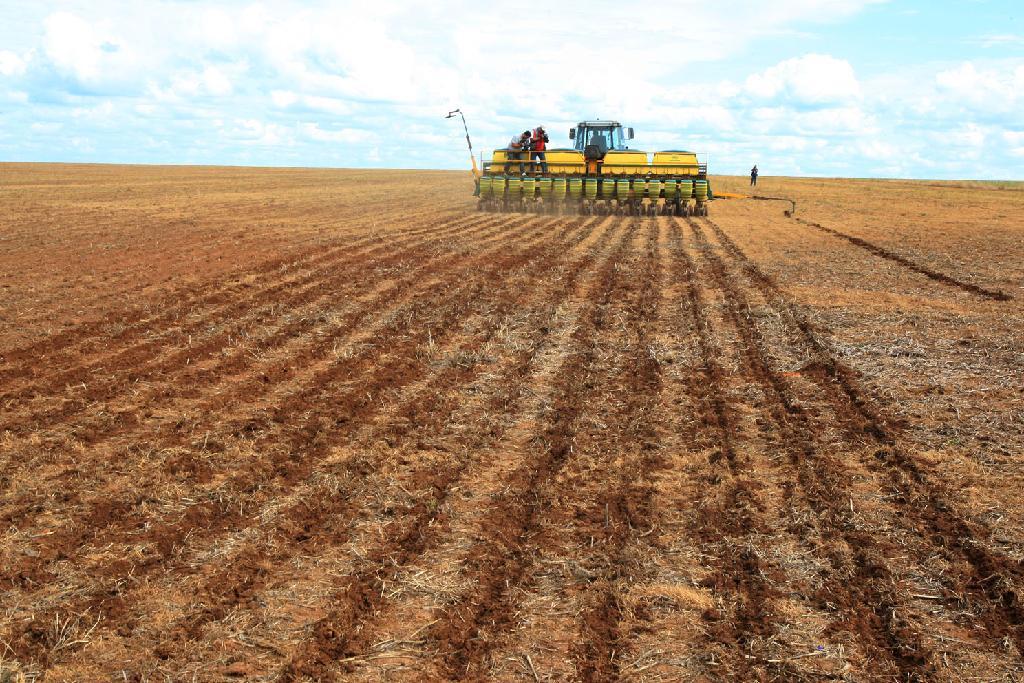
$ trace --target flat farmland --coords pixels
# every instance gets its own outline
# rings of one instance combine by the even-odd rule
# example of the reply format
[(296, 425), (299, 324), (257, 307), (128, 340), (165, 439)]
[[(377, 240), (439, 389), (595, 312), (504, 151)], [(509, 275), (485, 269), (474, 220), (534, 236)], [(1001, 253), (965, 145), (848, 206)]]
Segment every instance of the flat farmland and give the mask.
[[(704, 219), (477, 213), (468, 173), (2, 164), (0, 168), (0, 681), (632, 680), (1016, 681), (1024, 677), (1024, 184), (763, 178), (757, 192), (796, 203), (721, 199)], [(712, 178), (715, 190), (746, 191), (745, 179)]]

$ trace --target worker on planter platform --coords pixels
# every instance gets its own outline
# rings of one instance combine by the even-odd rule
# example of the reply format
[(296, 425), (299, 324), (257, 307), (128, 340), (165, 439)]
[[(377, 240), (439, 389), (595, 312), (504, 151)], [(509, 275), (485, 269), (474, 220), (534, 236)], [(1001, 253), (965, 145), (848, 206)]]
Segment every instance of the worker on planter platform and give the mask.
[(531, 135), (529, 131), (524, 131), (522, 134), (513, 136), (509, 143), (507, 155), (507, 162), (504, 168), (504, 173), (508, 174), (511, 166), (510, 162), (514, 160), (520, 160), (519, 173), (522, 175), (525, 171), (525, 165), (522, 163), (524, 151), (529, 149)]
[[(541, 173), (548, 174), (548, 169), (545, 152), (546, 144), (550, 139), (542, 126), (538, 126), (533, 132), (531, 138), (531, 162), (540, 160)], [(534, 172), (537, 168), (531, 163), (531, 171)]]

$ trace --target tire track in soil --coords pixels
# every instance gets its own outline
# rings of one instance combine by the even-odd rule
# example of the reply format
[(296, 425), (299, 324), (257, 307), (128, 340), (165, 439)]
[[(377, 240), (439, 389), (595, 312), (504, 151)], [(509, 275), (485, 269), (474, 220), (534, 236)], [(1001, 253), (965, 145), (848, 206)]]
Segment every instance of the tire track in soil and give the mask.
[[(232, 479), (239, 483), (226, 488), (238, 490), (256, 489), (262, 502), (311, 475), (315, 465), (339, 439), (320, 433), (318, 426), (325, 419), (341, 428), (335, 434), (347, 435), (351, 426), (374, 414), (380, 407), (372, 398), (398, 382), (407, 383), (414, 380), (418, 362), (408, 356), (431, 337), (435, 342), (443, 340), (465, 313), (469, 302), (500, 281), (503, 274), (529, 261), (549, 245), (549, 241), (539, 239), (527, 249), (510, 253), (505, 246), (477, 256), (461, 273), (473, 272), (473, 264), (477, 264), (477, 280), (458, 278), (459, 285), (447, 294), (442, 318), (437, 326), (417, 328), (409, 315), (388, 331), (394, 334), (380, 340), (380, 346), (386, 347), (393, 362), (382, 365), (373, 354), (363, 354), (358, 359), (371, 375), (341, 399), (335, 396), (326, 402), (322, 396), (342, 370), (356, 362), (341, 363), (329, 369), (306, 391), (292, 397), (290, 406), (278, 406), (278, 423), (287, 424), (281, 414), (300, 409), (306, 418), (302, 426), (286, 427), (280, 439), (270, 436), (257, 440), (257, 444), (271, 445), (283, 439), (291, 451), (302, 450), (302, 460), (275, 461), (276, 469), (270, 476), (282, 480), (278, 487), (250, 481), (252, 472), (235, 475)], [(221, 511), (221, 519), (201, 519), (205, 524), (197, 525), (195, 516), (187, 514), (169, 529), (156, 526), (145, 531), (142, 540), (158, 543), (161, 547), (159, 554), (166, 558), (174, 547), (186, 539), (190, 541), (229, 529), (251, 516), (241, 509)], [(37, 614), (25, 627), (18, 629), (7, 639), (23, 661), (46, 661), (38, 639), (50, 615)], [(101, 590), (76, 602), (75, 613), (89, 610), (113, 621), (125, 612), (124, 599)], [(162, 564), (159, 558), (142, 565), (115, 560), (107, 574), (129, 575), (137, 580)], [(416, 312), (432, 316), (440, 314), (433, 292), (445, 289), (446, 281), (441, 281), (420, 296), (423, 306)], [(219, 588), (239, 602), (252, 591), (252, 584), (232, 578)], [(344, 505), (342, 497), (335, 497), (333, 504)], [(249, 567), (257, 576), (261, 567)], [(393, 336), (394, 344), (384, 344)], [(331, 512), (324, 507), (323, 517)]]
[[(146, 499), (145, 493), (135, 485), (126, 485), (118, 489), (132, 492), (129, 500), (111, 502), (106, 495), (98, 495), (87, 504), (86, 508), (74, 516), (65, 533), (57, 532), (48, 534), (35, 545), (33, 558), (14, 564), (0, 576), (0, 584), (16, 585), (27, 581), (44, 584), (50, 572), (39, 572), (43, 565), (52, 561), (68, 559), (66, 554), (70, 548), (85, 549), (91, 541), (101, 542), (108, 536), (120, 532), (128, 533), (137, 525), (154, 523), (151, 518), (135, 519), (129, 514), (136, 507), (133, 501)], [(366, 318), (374, 312), (386, 324), (387, 320), (397, 314), (391, 309), (378, 310), (378, 305), (406, 306), (417, 298), (423, 299), (429, 296), (415, 288), (424, 285), (417, 272), (386, 289), (371, 301), (351, 312), (344, 324), (335, 328), (339, 335), (365, 326)], [(230, 405), (234, 408), (250, 403), (275, 386), (275, 381), (263, 381), (261, 377), (254, 379), (252, 388), (236, 381), (231, 396), (214, 396), (210, 404), (202, 406), (203, 413), (208, 411), (207, 418), (216, 423), (218, 406)], [(543, 237), (547, 226), (533, 226), (540, 219), (525, 219), (519, 223), (534, 228), (523, 227), (519, 235), (505, 232), (497, 239)], [(317, 344), (302, 354), (304, 361), (320, 361), (328, 357), (333, 337), (317, 339)], [(180, 442), (185, 435), (171, 426), (157, 434), (157, 447), (166, 448)], [(372, 359), (372, 348), (365, 348), (363, 352), (340, 363), (345, 367)], [(224, 430), (247, 431), (247, 425), (222, 426), (218, 431), (215, 423), (212, 430), (216, 440)], [(484, 257), (467, 256), (447, 264), (452, 269), (459, 264), (483, 261)], [(428, 288), (428, 292), (444, 288), (444, 271), (440, 272)], [(272, 422), (283, 423), (288, 419), (278, 404)], [(445, 263), (446, 257), (440, 256), (423, 265), (428, 269), (437, 263)], [(375, 327), (360, 330), (364, 336), (373, 335)], [(288, 373), (270, 374), (273, 379), (285, 379)], [(319, 383), (312, 381), (310, 390), (315, 391)], [(293, 356), (281, 362), (287, 364), (294, 362)], [(497, 248), (490, 253), (501, 251)]]
[[(915, 533), (928, 541), (949, 561), (952, 580), (945, 579), (947, 601), (955, 605), (968, 595), (975, 606), (986, 629), (995, 639), (1011, 639), (1019, 654), (1024, 653), (1024, 605), (1021, 600), (1020, 586), (1024, 584), (1024, 562), (987, 547), (983, 539), (992, 535), (984, 525), (963, 519), (949, 502), (953, 495), (934, 475), (922, 469), (900, 440), (900, 426), (885, 416), (876, 399), (860, 386), (855, 372), (838, 360), (807, 320), (788, 299), (779, 285), (759, 268), (716, 223), (706, 220), (724, 248), (770, 303), (803, 338), (816, 360), (806, 373), (827, 393), (838, 417), (852, 434), (872, 439), (878, 447), (873, 458), (865, 464), (869, 469), (886, 477), (896, 494), (893, 499), (901, 513), (915, 524)], [(964, 568), (960, 562), (966, 562), (970, 570)]]
[[(387, 603), (384, 586), (394, 582), (405, 568), (441, 540), (444, 527), (444, 506), (450, 496), (479, 463), (481, 451), (494, 446), (506, 433), (494, 413), (516, 412), (537, 354), (549, 341), (547, 332), (559, 303), (575, 289), (581, 276), (589, 272), (613, 231), (603, 224), (595, 229), (603, 231), (596, 243), (562, 272), (552, 273), (555, 285), (544, 280), (531, 290), (551, 287), (540, 303), (528, 303), (530, 322), (524, 326), (531, 330), (527, 343), (497, 371), (496, 392), (488, 401), (493, 427), (464, 446), (468, 453), (442, 472), (418, 471), (408, 476), (420, 488), (429, 488), (427, 500), (417, 500), (410, 507), (408, 516), (388, 522), (382, 544), (374, 540), (357, 544), (360, 550), (359, 568), (338, 580), (339, 589), (329, 598), (330, 612), (310, 627), (309, 637), (296, 648), (280, 675), (280, 680), (291, 681), (306, 676), (329, 681), (333, 676), (332, 669), (339, 661), (356, 656), (370, 647), (372, 634), (363, 628), (369, 618)], [(443, 415), (435, 415), (416, 406), (416, 440), (426, 440), (463, 406), (451, 402)], [(533, 298), (513, 291), (513, 297), (505, 302), (509, 312)], [(586, 220), (592, 230), (595, 219)], [(475, 343), (467, 348), (480, 348)]]
[[(129, 389), (132, 383), (142, 381), (169, 369), (181, 368), (194, 356), (200, 357), (214, 353), (245, 327), (247, 321), (267, 314), (282, 305), (303, 306), (326, 298), (332, 294), (321, 290), (339, 282), (356, 286), (356, 276), (379, 263), (368, 260), (381, 251), (388, 256), (378, 264), (400, 263), (415, 252), (411, 249), (395, 252), (397, 247), (410, 243), (415, 247), (425, 245), (434, 238), (429, 232), (427, 239), (410, 238), (354, 252), (345, 248), (333, 249), (330, 255), (342, 258), (317, 262), (317, 267), (295, 279), (281, 280), (232, 300), (226, 295), (220, 296), (228, 302), (211, 310), (204, 310), (201, 317), (179, 325), (178, 317), (166, 317), (167, 327), (161, 330), (142, 324), (135, 331), (143, 338), (136, 343), (117, 347), (111, 354), (101, 353), (98, 359), (82, 364), (80, 358), (73, 358), (71, 368), (61, 368), (44, 382), (35, 382), (0, 397), (9, 410), (13, 402), (32, 396), (61, 396), (70, 385), (87, 386), (78, 402), (68, 402), (55, 409), (46, 410), (0, 424), (0, 431), (32, 428), (41, 429), (61, 422), (83, 410), (91, 403), (106, 401)], [(162, 357), (168, 346), (166, 337), (173, 336), (181, 340), (188, 339), (188, 346), (174, 351), (167, 357)], [(227, 320), (232, 324), (226, 329), (215, 330), (208, 338), (204, 333), (214, 321)], [(470, 233), (481, 225), (494, 226), (493, 221), (467, 221)], [(283, 301), (273, 299), (282, 292), (289, 296)], [(347, 274), (339, 271), (354, 265), (356, 270)], [(455, 230), (457, 235), (465, 230), (461, 224)], [(192, 346), (193, 334), (197, 337), (198, 345)]]
[[(770, 566), (753, 550), (751, 540), (755, 535), (769, 533), (768, 526), (762, 518), (763, 508), (758, 495), (759, 485), (751, 479), (750, 463), (738, 461), (735, 439), (740, 430), (735, 409), (727, 403), (727, 379), (718, 359), (723, 353), (715, 340), (715, 328), (696, 264), (677, 220), (679, 246), (674, 255), (674, 270), (679, 280), (685, 283), (688, 315), (696, 334), (702, 378), (689, 387), (703, 409), (702, 428), (714, 434), (715, 450), (709, 459), (712, 466), (724, 458), (728, 469), (721, 504), (713, 499), (713, 486), (705, 490), (705, 496), (695, 507), (703, 512), (695, 516), (692, 533), (700, 547), (717, 547), (725, 539), (729, 546), (738, 550), (735, 554), (724, 553), (713, 563), (714, 573), (702, 582), (702, 586), (721, 594), (734, 596), (735, 603), (731, 613), (720, 608), (710, 608), (703, 613), (705, 630), (710, 640), (721, 644), (731, 656), (729, 665), (745, 678), (757, 676), (756, 668), (768, 667), (763, 658), (742, 653), (758, 638), (768, 638), (778, 630), (772, 621), (770, 603), (776, 592), (766, 578), (777, 573), (777, 569)], [(727, 292), (722, 291), (725, 316), (742, 339), (741, 323), (733, 316)], [(740, 351), (744, 377), (752, 377), (752, 370)]]
[[(339, 244), (340, 238), (315, 243), (308, 248), (291, 251), (284, 255), (260, 262), (255, 269), (247, 266), (223, 273), (196, 286), (189, 285), (160, 296), (147, 307), (109, 314), (99, 320), (83, 323), (30, 344), (0, 351), (0, 358), (6, 366), (21, 360), (27, 364), (0, 370), (0, 382), (29, 375), (38, 368), (33, 364), (48, 353), (59, 352), (63, 355), (69, 355), (88, 343), (131, 339), (147, 332), (153, 325), (173, 320), (193, 310), (223, 301), (230, 295), (238, 293), (239, 279), (274, 273), (281, 270), (313, 266), (345, 249), (362, 248), (392, 237), (410, 237), (429, 233), (437, 227), (426, 224), (431, 212), (425, 211), (417, 215), (417, 221), (423, 220), (420, 227), (389, 234), (375, 234)], [(450, 217), (449, 222), (468, 222), (476, 218), (475, 214), (458, 218)], [(109, 335), (108, 327), (125, 326), (117, 334)], [(154, 317), (150, 315), (153, 308), (160, 310), (160, 314)]]
[(793, 218), (798, 222), (844, 240), (877, 256), (894, 262), (912, 271), (925, 276), (933, 280), (985, 298), (1003, 302), (1012, 300), (1012, 296), (1000, 290), (993, 290), (963, 281), (915, 262), (904, 256), (866, 240), (817, 223), (800, 218)]
[(618, 679), (624, 639), (620, 624), (623, 617), (621, 600), (643, 572), (641, 560), (630, 549), (630, 544), (638, 542), (640, 533), (652, 530), (656, 513), (651, 508), (654, 472), (666, 466), (658, 447), (659, 440), (653, 414), (662, 394), (661, 367), (651, 353), (651, 329), (659, 316), (663, 286), (658, 221), (647, 220), (648, 231), (640, 265), (629, 282), (621, 301), (625, 314), (620, 323), (625, 339), (614, 376), (608, 378), (613, 402), (617, 407), (602, 433), (609, 436), (595, 444), (598, 459), (611, 461), (598, 464), (585, 475), (602, 470), (615, 474), (607, 488), (594, 481), (579, 481), (571, 488), (590, 492), (590, 500), (596, 504), (577, 516), (576, 534), (579, 547), (586, 548), (586, 537), (600, 552), (583, 564), (593, 580), (583, 585), (581, 599), (583, 608), (577, 645), (569, 652), (582, 681), (593, 682)]
[(689, 219), (688, 224), (708, 264), (716, 285), (726, 293), (727, 312), (741, 336), (748, 367), (764, 388), (766, 397), (772, 400), (768, 411), (783, 437), (782, 441), (797, 482), (807, 504), (818, 516), (820, 533), (825, 540), (841, 540), (849, 550), (849, 555), (831, 547), (819, 548), (832, 568), (819, 599), (824, 604), (833, 603), (845, 612), (842, 626), (851, 630), (869, 650), (873, 666), (883, 662), (894, 670), (876, 670), (880, 676), (896, 675), (902, 680), (924, 680), (936, 673), (930, 663), (931, 655), (920, 633), (910, 624), (898, 617), (905, 605), (892, 587), (898, 583), (886, 564), (885, 557), (898, 555), (900, 551), (869, 533), (859, 530), (851, 511), (841, 502), (852, 499), (847, 487), (849, 476), (840, 460), (816, 447), (817, 431), (786, 380), (772, 369), (764, 339), (745, 311), (750, 311), (750, 304), (695, 220)]
[[(273, 582), (274, 568), (287, 566), (288, 559), (303, 554), (309, 540), (335, 548), (349, 540), (353, 521), (366, 510), (358, 501), (346, 498), (335, 504), (311, 506), (300, 491), (294, 497), (299, 501), (278, 514), (278, 520), (266, 538), (282, 540), (268, 548), (248, 545), (230, 568), (211, 577), (210, 581), (194, 591), (206, 604), (198, 613), (187, 616), (170, 633), (173, 640), (198, 639), (203, 627), (224, 617), (237, 607), (250, 605), (259, 599), (259, 590)], [(529, 273), (528, 280), (536, 290), (539, 277), (556, 273), (551, 269), (565, 257), (567, 244), (575, 244), (586, 238), (593, 220), (581, 219), (569, 222), (549, 240), (523, 253), (528, 265), (521, 271), (515, 270), (505, 275), (501, 285), (487, 290), (486, 296), (476, 299), (477, 304), (487, 312), (486, 325), (469, 340), (450, 339), (456, 354), (480, 347), (497, 331), (503, 317), (515, 308), (521, 272)], [(460, 386), (471, 381), (482, 369), (454, 366), (426, 378), (427, 386), (421, 389), (438, 397), (442, 387)], [(411, 529), (400, 535), (399, 542), (385, 545), (379, 556), (381, 562), (394, 563), (394, 556), (411, 538), (417, 528), (422, 530), (429, 521), (432, 505), (419, 503), (414, 506), (417, 517)], [(356, 457), (342, 463), (340, 477), (354, 481), (373, 476), (387, 464), (383, 458)], [(332, 443), (361, 442), (379, 431), (380, 426), (350, 422), (331, 437)], [(417, 390), (398, 410), (425, 412), (420, 398), (431, 401), (431, 397), (421, 397)], [(418, 433), (440, 428), (446, 418), (442, 415), (431, 415), (431, 421), (419, 426)], [(434, 485), (439, 495), (446, 489), (439, 484), (446, 474), (425, 472), (423, 478), (438, 478)], [(161, 647), (174, 649), (179, 653), (190, 648), (187, 642), (165, 643)], [(237, 591), (225, 589), (230, 586), (243, 586), (247, 589), (240, 596)], [(449, 347), (443, 344), (435, 348), (442, 352)], [(168, 658), (178, 659), (165, 648)], [(449, 414), (457, 406), (448, 404)], [(583, 266), (584, 258), (573, 269)], [(316, 529), (311, 538), (307, 531)]]
[(553, 404), (543, 419), (544, 427), (530, 440), (544, 448), (505, 477), (506, 488), (482, 514), (482, 537), (475, 540), (464, 561), (468, 585), (475, 587), (442, 612), (426, 632), (440, 653), (444, 674), (451, 679), (475, 679), (483, 676), (482, 669), (494, 643), (482, 634), (505, 628), (514, 617), (514, 606), (509, 590), (523, 581), (531, 557), (523, 550), (542, 513), (547, 509), (550, 496), (543, 493), (569, 459), (575, 457), (574, 444), (581, 418), (587, 409), (586, 397), (594, 390), (590, 381), (595, 371), (597, 338), (612, 324), (607, 313), (617, 292), (624, 287), (629, 276), (619, 265), (637, 226), (632, 223), (622, 234), (612, 253), (602, 266), (594, 286), (597, 290), (587, 300), (588, 310), (570, 339), (570, 352), (554, 378)]

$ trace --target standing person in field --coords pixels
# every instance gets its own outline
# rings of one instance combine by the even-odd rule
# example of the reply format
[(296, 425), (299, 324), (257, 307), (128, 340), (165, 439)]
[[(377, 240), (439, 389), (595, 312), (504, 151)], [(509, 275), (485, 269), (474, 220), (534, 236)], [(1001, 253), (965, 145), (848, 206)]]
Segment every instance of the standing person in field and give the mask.
[[(546, 174), (548, 171), (545, 152), (546, 144), (549, 140), (547, 133), (542, 126), (538, 126), (532, 133), (531, 138), (531, 162), (539, 160), (542, 173)], [(536, 170), (536, 167), (531, 163), (531, 170)]]
[(750, 186), (757, 186), (758, 169), (755, 163), (750, 172)]
[[(522, 152), (527, 149), (530, 138), (530, 131), (524, 131), (523, 133), (512, 137), (508, 146), (507, 162), (504, 168), (504, 173), (508, 174), (510, 170), (510, 162), (517, 159), (521, 162), (523, 159)], [(522, 175), (525, 170), (523, 162), (519, 166), (519, 171)]]

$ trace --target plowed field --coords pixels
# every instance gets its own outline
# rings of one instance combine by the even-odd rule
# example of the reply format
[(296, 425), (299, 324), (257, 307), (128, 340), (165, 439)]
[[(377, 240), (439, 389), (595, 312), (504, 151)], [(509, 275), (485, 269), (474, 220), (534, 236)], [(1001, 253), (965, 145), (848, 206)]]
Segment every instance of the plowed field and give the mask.
[[(5, 165), (0, 176), (0, 680), (58, 681), (701, 680), (1020, 680), (1024, 675), (1024, 314), (1024, 186), (1011, 184), (762, 179), (760, 193), (796, 199), (795, 218), (775, 202), (717, 201), (709, 218), (558, 217), (476, 213), (465, 173)], [(745, 190), (740, 180), (721, 178), (717, 190)]]

